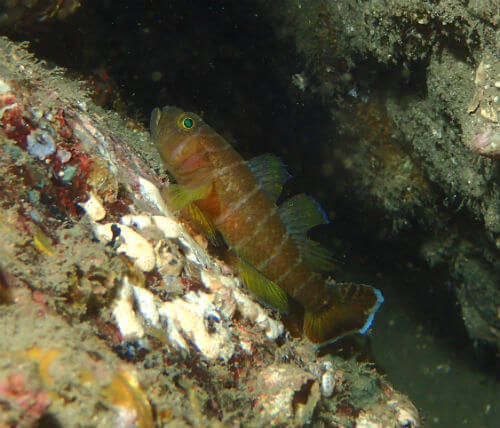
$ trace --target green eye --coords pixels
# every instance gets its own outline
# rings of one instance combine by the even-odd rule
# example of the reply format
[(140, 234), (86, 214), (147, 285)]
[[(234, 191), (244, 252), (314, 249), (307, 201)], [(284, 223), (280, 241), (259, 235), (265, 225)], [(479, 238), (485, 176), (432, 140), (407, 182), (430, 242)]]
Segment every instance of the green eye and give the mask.
[(193, 127), (194, 123), (193, 119), (189, 117), (186, 117), (182, 122), (184, 128), (189, 129)]

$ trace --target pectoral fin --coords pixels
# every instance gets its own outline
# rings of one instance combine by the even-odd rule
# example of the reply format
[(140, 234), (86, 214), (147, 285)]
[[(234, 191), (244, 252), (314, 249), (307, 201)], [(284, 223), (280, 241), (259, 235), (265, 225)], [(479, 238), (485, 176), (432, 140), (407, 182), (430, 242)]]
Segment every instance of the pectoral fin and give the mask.
[(176, 184), (170, 184), (165, 191), (165, 198), (171, 209), (175, 211), (179, 210), (196, 201), (205, 198), (210, 194), (212, 187), (211, 183), (207, 183), (196, 187), (189, 187)]

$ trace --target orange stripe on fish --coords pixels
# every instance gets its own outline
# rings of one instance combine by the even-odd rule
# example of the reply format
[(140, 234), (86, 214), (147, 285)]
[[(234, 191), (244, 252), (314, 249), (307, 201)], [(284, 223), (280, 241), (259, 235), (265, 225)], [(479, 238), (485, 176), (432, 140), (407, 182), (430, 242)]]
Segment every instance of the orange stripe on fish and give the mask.
[(331, 343), (351, 333), (365, 333), (371, 326), (375, 313), (383, 301), (380, 291), (370, 286), (348, 283), (326, 284), (320, 272), (332, 271), (335, 266), (332, 255), (318, 243), (307, 238), (307, 231), (314, 226), (329, 222), (314, 198), (301, 193), (276, 206), (284, 184), (290, 177), (283, 164), (277, 157), (268, 154), (246, 161), (218, 134), (194, 113), (184, 112), (174, 106), (153, 110), (150, 126), (152, 137), (166, 166), (178, 182), (167, 189), (167, 198), (175, 209), (187, 208), (190, 215), (196, 217), (213, 239), (217, 229), (229, 248), (236, 254), (241, 278), (248, 288), (263, 302), (283, 312), (289, 311), (289, 295), (302, 305), (305, 311), (304, 320), (304, 334), (315, 344)]

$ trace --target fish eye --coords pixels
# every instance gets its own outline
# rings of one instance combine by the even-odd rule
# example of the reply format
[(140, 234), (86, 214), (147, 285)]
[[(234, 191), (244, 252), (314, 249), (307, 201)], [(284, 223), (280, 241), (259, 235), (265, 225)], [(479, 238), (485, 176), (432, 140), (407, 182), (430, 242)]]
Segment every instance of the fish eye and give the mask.
[(182, 121), (182, 125), (184, 129), (191, 129), (194, 125), (194, 120), (190, 117), (185, 117)]

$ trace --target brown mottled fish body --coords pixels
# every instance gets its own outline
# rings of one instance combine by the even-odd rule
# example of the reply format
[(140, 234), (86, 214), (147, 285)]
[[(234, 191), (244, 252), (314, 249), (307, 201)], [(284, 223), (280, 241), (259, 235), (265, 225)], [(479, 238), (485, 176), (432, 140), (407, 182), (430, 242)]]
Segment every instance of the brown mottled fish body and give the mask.
[[(154, 109), (151, 120), (151, 134), (167, 167), (187, 194), (197, 194), (193, 201), (211, 225), (220, 232), (229, 248), (251, 269), (273, 282), (302, 305), (307, 313), (319, 313), (326, 310), (338, 293), (327, 292), (323, 277), (306, 263), (298, 245), (282, 220), (279, 209), (249, 167), (247, 162), (218, 134), (196, 115), (173, 107), (165, 107), (162, 111)], [(312, 341), (319, 343), (332, 340), (364, 327), (365, 320), (352, 331), (338, 333), (311, 331), (308, 335)], [(370, 302), (364, 310), (373, 319), (373, 306), (380, 304), (377, 297), (369, 296)], [(342, 298), (347, 293), (353, 293), (352, 287), (340, 293)], [(321, 327), (310, 326), (309, 330), (316, 330)]]

